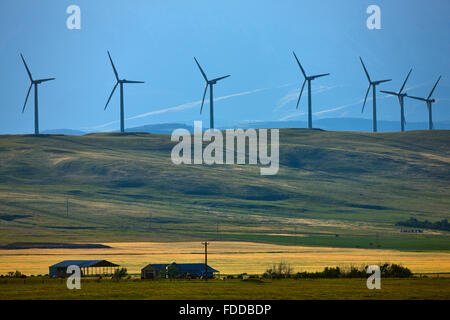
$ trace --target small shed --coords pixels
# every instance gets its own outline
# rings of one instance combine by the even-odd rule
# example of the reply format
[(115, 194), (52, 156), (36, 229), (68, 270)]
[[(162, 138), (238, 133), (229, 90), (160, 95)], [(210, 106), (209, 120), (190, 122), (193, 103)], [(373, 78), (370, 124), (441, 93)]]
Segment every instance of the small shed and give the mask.
[(148, 264), (148, 265), (141, 269), (141, 279), (156, 279), (160, 277), (161, 270), (165, 271), (165, 264)]
[(81, 272), (81, 276), (87, 276), (106, 275), (113, 274), (115, 270), (120, 266), (106, 260), (65, 260), (60, 262), (49, 267), (49, 273), (50, 277), (66, 277), (70, 275), (67, 272), (67, 268), (72, 265), (75, 265), (79, 267)]

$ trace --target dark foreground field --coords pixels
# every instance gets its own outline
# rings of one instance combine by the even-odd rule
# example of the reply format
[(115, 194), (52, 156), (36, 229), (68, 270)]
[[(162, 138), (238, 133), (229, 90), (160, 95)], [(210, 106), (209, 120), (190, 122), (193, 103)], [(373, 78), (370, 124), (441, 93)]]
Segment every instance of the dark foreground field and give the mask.
[(28, 279), (0, 280), (0, 299), (143, 299), (198, 300), (257, 299), (280, 300), (291, 299), (295, 300), (308, 299), (386, 299), (450, 299), (450, 279), (428, 279), (382, 279), (380, 290), (367, 290), (365, 279), (333, 279), (299, 280), (211, 280), (207, 282), (196, 280), (160, 280), (156, 281), (130, 280), (122, 280), (118, 282), (105, 279), (99, 281), (91, 280), (82, 280), (80, 290), (68, 290), (64, 279), (46, 279), (44, 283), (39, 279)]

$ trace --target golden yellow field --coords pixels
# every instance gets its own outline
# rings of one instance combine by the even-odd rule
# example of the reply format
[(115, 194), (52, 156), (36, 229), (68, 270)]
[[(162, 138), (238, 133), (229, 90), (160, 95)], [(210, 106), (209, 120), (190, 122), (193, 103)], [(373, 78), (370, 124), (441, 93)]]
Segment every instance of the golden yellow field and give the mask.
[[(236, 274), (245, 272), (249, 274), (261, 274), (272, 264), (282, 261), (291, 264), (295, 272), (302, 271), (315, 271), (322, 270), (325, 266), (356, 265), (385, 262), (399, 263), (409, 268), (415, 273), (439, 273), (450, 272), (450, 252), (406, 252), (393, 250), (375, 249), (355, 249), (319, 247), (285, 246), (259, 243), (222, 241), (224, 242), (211, 242), (208, 248), (208, 264), (217, 269), (223, 274)], [(203, 262), (204, 257), (203, 252), (204, 248), (200, 242), (122, 242), (120, 243), (103, 243), (112, 247), (108, 249), (36, 249), (14, 250), (0, 250), (0, 274), (17, 270), (29, 275), (48, 274), (48, 266), (63, 260), (89, 259), (90, 260), (105, 259), (127, 268), (130, 273), (138, 273), (142, 267), (150, 263), (168, 263), (172, 262), (183, 263)]]

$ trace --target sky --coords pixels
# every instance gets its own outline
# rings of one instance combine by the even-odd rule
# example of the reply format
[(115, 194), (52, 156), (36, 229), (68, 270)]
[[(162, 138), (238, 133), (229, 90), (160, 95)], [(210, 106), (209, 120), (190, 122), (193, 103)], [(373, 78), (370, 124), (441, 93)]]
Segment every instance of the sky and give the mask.
[[(39, 114), (41, 131), (62, 128), (86, 131), (117, 131), (119, 127), (119, 90), (115, 93), (105, 112), (104, 105), (115, 83), (114, 75), (107, 54), (109, 50), (121, 78), (146, 81), (144, 84), (128, 84), (124, 89), (126, 127), (163, 123), (192, 123), (201, 119), (206, 127), (209, 122), (209, 97), (206, 97), (204, 112), (200, 115), (200, 106), (205, 83), (192, 57), (196, 56), (209, 78), (231, 75), (214, 86), (216, 126), (234, 126), (251, 121), (271, 121), (306, 120), (307, 92), (303, 93), (300, 107), (296, 111), (296, 102), (303, 78), (292, 54), (294, 50), (308, 74), (332, 73), (330, 76), (314, 80), (312, 85), (313, 119), (328, 118), (371, 118), (371, 100), (362, 114), (362, 103), (368, 83), (358, 58), (363, 58), (372, 79), (393, 79), (377, 89), (398, 91), (409, 69), (413, 71), (406, 87), (410, 95), (427, 96), (438, 76), (443, 76), (434, 94), (433, 116), (435, 121), (450, 120), (450, 40), (450, 0), (385, 0), (308, 1), (226, 0), (159, 1), (151, 0), (116, 1), (60, 0), (1, 0), (0, 5), (0, 95), (0, 133), (34, 133), (34, 97), (31, 93), (25, 112), (21, 112), (30, 82), (19, 54), (23, 53), (34, 78), (57, 78), (39, 86)], [(397, 98), (378, 93), (378, 119), (398, 121), (400, 116)], [(406, 104), (406, 120), (412, 122), (427, 121), (427, 110), (424, 102), (407, 99)], [(369, 5), (379, 5), (381, 12), (381, 30), (368, 30), (366, 22), (370, 15), (366, 11)], [(81, 29), (67, 29), (66, 22), (69, 15), (66, 10), (72, 4), (81, 8)]]

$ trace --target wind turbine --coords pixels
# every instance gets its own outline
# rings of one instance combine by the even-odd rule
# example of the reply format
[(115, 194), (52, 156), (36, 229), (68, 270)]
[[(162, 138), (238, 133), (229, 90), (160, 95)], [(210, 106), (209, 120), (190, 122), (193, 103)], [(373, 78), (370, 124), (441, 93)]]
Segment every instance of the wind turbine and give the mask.
[(329, 73), (310, 76), (307, 76), (300, 62), (295, 53), (294, 51), (293, 54), (303, 74), (305, 79), (302, 86), (297, 103), (296, 109), (297, 108), (298, 109), (299, 104), (306, 81), (308, 81), (308, 128), (312, 129), (312, 107), (311, 86), (311, 81), (316, 79), (322, 77), (330, 75)]
[(412, 96), (407, 96), (410, 98), (418, 100), (425, 101), (427, 105), (429, 116), (429, 130), (432, 130), (433, 128), (432, 115), (432, 103), (436, 102), (435, 101), (435, 99), (430, 99), (437, 85), (441, 78), (441, 76), (439, 76), (439, 77), (430, 93), (426, 99), (424, 98)]
[(39, 126), (38, 105), (38, 85), (41, 83), (53, 80), (55, 80), (55, 78), (48, 78), (44, 79), (34, 80), (22, 54), (20, 54), (21, 57), (31, 82), (30, 86), (28, 90), (22, 112), (23, 113), (25, 109), (29, 95), (33, 85), (34, 85), (34, 94), (35, 102), (34, 100), (35, 108), (35, 135), (39, 135)]
[(402, 93), (403, 90), (410, 75), (412, 71), (412, 69), (411, 69), (408, 74), (403, 84), (398, 93), (396, 92), (389, 91), (385, 91), (381, 90), (381, 92), (385, 93), (390, 95), (397, 96), (400, 104), (401, 120), (401, 131), (405, 131), (405, 125), (404, 106), (404, 99), (406, 95), (407, 97), (407, 93)]
[(111, 57), (109, 51), (107, 51), (110, 60), (116, 79), (116, 83), (110, 95), (104, 108), (105, 111), (109, 103), (114, 92), (119, 84), (120, 84), (120, 130), (122, 134), (125, 131), (124, 124), (124, 107), (123, 88), (123, 84), (144, 83), (143, 81), (135, 81), (123, 79), (119, 79), (118, 73), (115, 67)]
[(370, 89), (372, 86), (373, 92), (373, 132), (377, 132), (377, 123), (376, 102), (376, 86), (382, 83), (391, 81), (393, 79), (384, 80), (372, 81), (366, 68), (361, 57), (360, 56), (360, 60), (364, 69), (364, 70), (369, 82), (369, 86), (366, 93), (363, 106), (362, 111), (363, 112)]
[(214, 122), (213, 101), (213, 85), (218, 81), (226, 78), (230, 76), (231, 75), (228, 75), (217, 78), (210, 80), (209, 81), (207, 77), (196, 58), (194, 56), (194, 59), (204, 78), (206, 82), (206, 84), (203, 96), (200, 112), (201, 115), (202, 111), (207, 90), (209, 85), (210, 91), (210, 129), (214, 129)]

